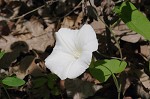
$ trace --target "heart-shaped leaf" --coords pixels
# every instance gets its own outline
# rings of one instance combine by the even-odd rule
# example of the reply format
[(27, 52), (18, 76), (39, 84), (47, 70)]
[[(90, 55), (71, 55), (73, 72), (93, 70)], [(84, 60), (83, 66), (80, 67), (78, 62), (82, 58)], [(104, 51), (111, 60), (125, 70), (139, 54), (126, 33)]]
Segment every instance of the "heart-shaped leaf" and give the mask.
[(117, 13), (122, 20), (128, 27), (130, 29), (142, 35), (145, 39), (150, 40), (150, 30), (149, 26), (150, 28), (150, 23), (148, 19), (147, 20), (146, 16), (143, 15), (132, 3), (127, 1), (128, 2), (123, 2), (120, 8), (116, 7), (114, 11)]
[(18, 87), (24, 85), (25, 83), (25, 81), (21, 79), (14, 77), (7, 77), (3, 79), (2, 82), (3, 84), (14, 87)]
[(123, 71), (125, 68), (127, 64), (125, 61), (120, 61), (116, 59), (112, 59), (110, 60), (106, 59), (104, 60), (99, 60), (95, 63), (95, 67), (94, 68), (90, 68), (90, 71), (93, 76), (100, 81), (103, 82), (107, 81), (107, 80), (111, 75), (115, 73), (119, 73)]

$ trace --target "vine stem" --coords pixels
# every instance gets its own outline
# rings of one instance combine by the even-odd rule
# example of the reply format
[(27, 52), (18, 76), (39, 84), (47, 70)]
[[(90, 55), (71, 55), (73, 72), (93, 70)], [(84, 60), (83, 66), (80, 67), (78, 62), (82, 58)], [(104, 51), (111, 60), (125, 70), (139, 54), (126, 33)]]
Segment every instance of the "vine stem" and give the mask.
[(104, 66), (102, 66), (109, 70), (113, 78), (115, 85), (117, 89), (118, 95), (118, 99), (120, 99), (121, 91), (121, 83), (120, 85), (115, 75), (108, 67)]
[[(93, 9), (94, 12), (97, 17), (98, 21), (104, 23), (104, 24), (109, 30), (112, 34), (114, 38), (117, 45), (116, 47), (118, 48), (120, 54), (120, 58), (123, 60), (122, 52), (118, 41), (116, 37), (114, 32), (113, 31), (110, 26), (109, 26), (98, 16), (97, 12)], [(93, 7), (91, 3), (89, 4)], [(90, 0), (89, 1), (90, 3)]]
[(109, 30), (112, 34), (116, 42), (117, 46), (118, 49), (120, 54), (120, 58), (123, 59), (122, 52), (118, 41), (115, 35), (115, 34), (111, 28), (99, 17), (98, 16), (98, 21), (100, 21), (104, 23), (105, 25)]
[[(97, 17), (97, 18), (100, 23), (100, 20), (103, 24), (104, 22), (104, 24), (109, 30), (113, 36), (117, 45), (116, 47), (118, 48), (120, 55), (121, 60), (123, 60), (122, 52), (118, 41), (115, 35), (115, 34), (112, 29), (111, 26), (109, 26), (102, 20), (94, 9), (93, 10), (94, 12)], [(115, 75), (112, 73), (112, 75), (115, 85), (117, 89), (118, 95), (118, 99), (120, 99), (121, 89), (121, 83), (120, 85)], [(90, 0), (89, 1), (91, 6), (93, 7), (90, 1)]]
[(11, 99), (9, 94), (6, 88), (2, 85), (2, 86), (6, 93), (8, 97), (8, 99)]
[[(119, 50), (121, 60), (123, 60), (122, 52), (118, 41), (115, 35), (115, 34), (111, 28), (99, 17), (98, 16), (97, 14), (96, 14), (98, 18), (98, 21), (100, 21), (104, 23), (105, 25), (109, 30), (112, 34), (116, 42), (118, 50)], [(112, 74), (114, 81), (115, 84), (117, 88), (118, 95), (118, 99), (120, 99), (121, 88), (121, 84), (119, 87), (118, 81), (115, 75), (113, 74)], [(95, 11), (95, 13), (96, 13), (96, 12)]]
[(121, 84), (119, 84), (117, 79), (115, 75), (113, 73), (112, 76), (116, 87), (117, 89), (118, 95), (118, 99), (120, 99), (121, 89)]

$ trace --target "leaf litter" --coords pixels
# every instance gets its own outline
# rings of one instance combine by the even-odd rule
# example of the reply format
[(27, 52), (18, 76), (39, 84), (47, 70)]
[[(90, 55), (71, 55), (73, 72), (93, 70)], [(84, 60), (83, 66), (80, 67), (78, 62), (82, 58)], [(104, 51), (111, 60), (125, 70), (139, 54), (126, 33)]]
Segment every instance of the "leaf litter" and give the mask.
[[(103, 17), (105, 13), (110, 21), (110, 23), (115, 27), (112, 27), (115, 34), (120, 44), (123, 56), (128, 63), (128, 65), (124, 71), (120, 74), (116, 74), (121, 84), (122, 82), (122, 93), (123, 99), (136, 99), (134, 98), (148, 99), (150, 98), (149, 91), (150, 91), (149, 66), (149, 43), (144, 40), (142, 36), (136, 33), (129, 30), (125, 24), (121, 20), (117, 25), (113, 25), (113, 19), (115, 20), (116, 16), (111, 13), (115, 3), (114, 1), (109, 2), (106, 0), (101, 1), (99, 0), (93, 0), (92, 7), (88, 2), (80, 3), (80, 0), (45, 0), (47, 1), (41, 0), (23, 0), (19, 1), (11, 0), (0, 0), (0, 50), (5, 51), (5, 55), (0, 60), (0, 79), (2, 79), (6, 76), (10, 76), (15, 75), (19, 78), (23, 79), (27, 82), (24, 86), (17, 88), (9, 88), (7, 89), (10, 96), (13, 98), (23, 99), (24, 98), (33, 99), (48, 98), (46, 99), (54, 98), (63, 99), (61, 98), (67, 99), (68, 97), (72, 97), (75, 99), (83, 99), (83, 97), (89, 99), (116, 99), (116, 93), (115, 85), (110, 77), (106, 83), (103, 83), (92, 77), (87, 70), (81, 77), (73, 80), (68, 79), (64, 81), (61, 81), (56, 77), (57, 80), (53, 79), (55, 78), (46, 68), (44, 64), (44, 60), (51, 52), (55, 43), (55, 38), (54, 33), (61, 27), (65, 27), (75, 29), (80, 28), (85, 22), (90, 23), (96, 32), (99, 42), (99, 50), (101, 54), (97, 54), (94, 56), (98, 59), (112, 58), (110, 57), (115, 56), (119, 56), (118, 51), (116, 47), (114, 39), (111, 39), (111, 46), (112, 50), (111, 54), (107, 48), (106, 34), (107, 30), (104, 23), (97, 21), (96, 15), (93, 11), (94, 8), (103, 20), (104, 21)], [(149, 13), (148, 0), (139, 1), (137, 0), (133, 0), (134, 4), (139, 5), (142, 12), (149, 18)], [(8, 96), (6, 94), (3, 90), (1, 96), (0, 94), (0, 98), (4, 98)], [(51, 88), (47, 88), (47, 83), (52, 84)], [(35, 85), (40, 87), (33, 88)], [(49, 82), (48, 79), (52, 79)], [(22, 95), (16, 94), (21, 93)]]

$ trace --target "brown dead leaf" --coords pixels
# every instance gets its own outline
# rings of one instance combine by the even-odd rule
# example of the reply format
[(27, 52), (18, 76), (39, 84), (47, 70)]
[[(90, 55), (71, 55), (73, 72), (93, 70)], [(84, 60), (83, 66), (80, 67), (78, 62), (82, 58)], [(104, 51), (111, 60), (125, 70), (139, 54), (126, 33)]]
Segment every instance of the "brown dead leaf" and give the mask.
[(64, 28), (72, 28), (74, 25), (76, 19), (77, 18), (68, 16), (66, 17), (65, 17), (62, 23), (61, 27)]
[(121, 87), (123, 94), (124, 94), (131, 84), (131, 83), (134, 78), (133, 76), (132, 78), (132, 73), (129, 72), (131, 71), (132, 72), (131, 68), (126, 68), (125, 71), (122, 72), (120, 76), (120, 81), (122, 85), (122, 89)]
[(16, 38), (11, 35), (7, 36), (2, 36), (2, 38), (0, 38), (0, 47), (1, 49), (7, 51), (5, 52), (10, 52), (11, 50), (10, 46), (15, 42), (18, 41), (17, 38)]
[(141, 82), (145, 88), (150, 90), (150, 79), (148, 75), (144, 72), (144, 69), (143, 69), (139, 71), (136, 71), (137, 76), (138, 76)]
[(150, 99), (150, 95), (146, 89), (145, 91), (145, 89), (141, 84), (137, 84), (137, 88), (136, 86), (137, 90), (138, 97), (139, 95), (141, 98), (142, 99)]
[[(43, 26), (43, 25), (39, 23), (40, 24), (36, 26), (34, 25), (32, 25), (31, 28), (33, 31), (33, 33), (28, 31), (26, 27), (26, 26), (23, 25), (23, 23), (18, 23), (13, 31), (10, 35), (6, 36), (1, 36), (0, 41), (0, 47), (1, 49), (6, 51), (7, 52), (11, 51), (10, 47), (14, 42), (19, 41), (23, 41), (27, 43), (30, 49), (30, 50), (35, 49), (41, 51), (45, 51), (45, 50), (49, 45), (53, 46), (55, 41), (54, 38), (53, 33), (55, 26), (54, 24), (49, 24), (47, 28), (44, 31), (44, 28), (36, 29), (36, 27), (38, 27)], [(34, 24), (36, 23), (37, 20), (35, 20)], [(33, 24), (30, 22), (29, 22), (29, 23)]]
[(121, 39), (127, 42), (135, 43), (143, 39), (143, 37), (139, 34), (132, 32), (131, 33), (127, 33), (121, 37)]
[(66, 79), (65, 82), (65, 86), (68, 96), (75, 97), (77, 98), (75, 99), (77, 99), (78, 96), (78, 99), (84, 99), (95, 94), (95, 92), (102, 88), (102, 86), (100, 85), (96, 85), (90, 82), (81, 80), (77, 78), (75, 79)]
[(126, 25), (124, 22), (120, 21), (119, 25), (118, 23), (117, 26), (115, 26), (113, 30), (114, 30), (115, 35), (116, 35), (122, 39), (120, 40), (123, 40), (127, 42), (134, 43), (136, 43), (141, 40), (144, 40), (144, 37), (139, 34), (135, 33), (135, 32), (130, 30)]
[(11, 17), (9, 18), (12, 19), (18, 16), (20, 8), (20, 6), (13, 8), (13, 13)]
[(16, 41), (18, 42), (14, 42), (13, 44), (10, 44), (12, 45), (8, 47), (10, 47), (10, 51), (5, 52), (4, 56), (0, 59), (0, 68), (3, 68), (8, 69), (8, 67), (10, 67), (13, 61), (14, 62), (20, 54), (22, 52), (27, 52), (28, 50), (28, 46), (25, 42), (21, 41)]
[(29, 31), (30, 33), (31, 31), (32, 35), (36, 37), (37, 36), (39, 36), (45, 33), (44, 31), (44, 27), (41, 23), (38, 18), (34, 17), (33, 16), (30, 20), (30, 21), (25, 22), (24, 24)]
[[(39, 56), (38, 56), (35, 51), (32, 51), (30, 55), (30, 53), (26, 53), (26, 55), (22, 58), (21, 57), (23, 56), (18, 56), (22, 59), (17, 60), (16, 61), (10, 68), (9, 66), (9, 71), (10, 75), (15, 74), (16, 74), (17, 77), (22, 79), (27, 75), (29, 74), (33, 76), (40, 76), (44, 74), (42, 73), (46, 71), (46, 68), (43, 61), (41, 60), (40, 60)], [(36, 54), (36, 55), (32, 55), (32, 54)]]
[(43, 51), (44, 52), (47, 47), (47, 46), (52, 45), (54, 45), (54, 41), (53, 34), (51, 33), (47, 33), (47, 34), (37, 37), (30, 39), (26, 41), (29, 46), (29, 49), (35, 49), (41, 51)]
[(15, 35), (16, 33), (20, 34), (18, 33), (23, 33), (28, 32), (26, 26), (25, 26), (21, 23), (16, 25), (16, 29), (13, 31), (13, 35)]
[(21, 79), (25, 79), (24, 78), (28, 73), (26, 70), (29, 68), (33, 61), (35, 57), (33, 56), (26, 56), (26, 57), (22, 59), (19, 63), (13, 66), (9, 67), (9, 71), (10, 75), (15, 74), (16, 74), (17, 77)]
[(84, 73), (82, 79), (83, 81), (87, 81), (91, 82), (95, 84), (100, 84), (100, 82), (96, 79), (92, 77), (89, 73)]
[(1, 49), (7, 51), (5, 52), (10, 51), (11, 51), (10, 46), (15, 42), (19, 41), (23, 41), (27, 43), (29, 47), (29, 50), (35, 49), (40, 51), (44, 52), (48, 45), (49, 47), (49, 45), (53, 46), (55, 41), (54, 38), (53, 33), (51, 32), (49, 32), (42, 35), (37, 37), (30, 36), (32, 35), (30, 34), (22, 34), (15, 36), (10, 35), (6, 36), (4, 36), (1, 38), (0, 39), (0, 47)]
[(80, 12), (75, 22), (75, 28), (79, 28), (82, 22), (83, 18), (84, 17), (83, 12)]
[(126, 97), (122, 98), (124, 99), (134, 99), (132, 97), (128, 96)]
[(115, 5), (115, 2), (112, 0), (111, 1), (103, 0), (101, 3), (102, 8), (103, 6), (104, 12), (108, 15), (110, 15), (111, 14), (113, 9)]
[(100, 21), (96, 21), (94, 20), (91, 24), (97, 34), (102, 34), (105, 30), (105, 24), (104, 23)]
[(21, 6), (23, 6), (23, 3), (18, 1), (9, 0), (5, 0), (5, 1), (7, 4), (7, 8), (5, 9), (6, 11), (4, 12), (8, 15), (6, 16), (9, 16), (10, 19), (12, 19), (18, 16)]
[[(131, 68), (127, 68), (126, 70), (125, 68), (125, 71), (121, 73), (120, 77), (122, 86), (122, 91), (125, 96), (123, 99), (125, 99), (131, 96), (133, 99), (138, 96), (142, 98), (143, 99), (149, 99), (150, 97), (149, 92), (148, 94), (149, 90), (149, 87), (150, 83), (148, 75), (144, 72), (144, 69), (140, 70), (140, 69)], [(133, 93), (130, 92), (134, 91), (133, 92)]]
[(122, 31), (125, 30), (129, 30), (129, 29), (123, 21), (120, 21), (120, 22), (116, 28), (118, 28), (116, 29)]
[(147, 58), (150, 54), (150, 50), (148, 45), (141, 45), (140, 48), (140, 53)]

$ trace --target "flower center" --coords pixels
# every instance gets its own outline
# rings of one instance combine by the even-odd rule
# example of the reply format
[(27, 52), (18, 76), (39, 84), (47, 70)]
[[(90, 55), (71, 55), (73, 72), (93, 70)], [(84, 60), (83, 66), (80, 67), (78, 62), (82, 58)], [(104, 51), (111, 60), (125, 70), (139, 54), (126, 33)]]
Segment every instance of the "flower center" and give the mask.
[(81, 53), (77, 51), (74, 51), (73, 54), (73, 56), (77, 59), (80, 57)]
[(72, 51), (73, 55), (74, 56), (76, 60), (77, 59), (80, 57), (82, 51), (79, 49), (75, 49), (71, 46), (72, 45), (68, 43), (70, 42), (67, 42), (64, 40), (62, 34), (61, 36), (61, 32), (59, 35), (61, 38), (65, 47), (66, 47), (71, 50), (69, 51)]

